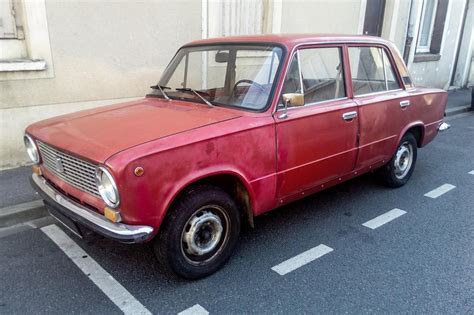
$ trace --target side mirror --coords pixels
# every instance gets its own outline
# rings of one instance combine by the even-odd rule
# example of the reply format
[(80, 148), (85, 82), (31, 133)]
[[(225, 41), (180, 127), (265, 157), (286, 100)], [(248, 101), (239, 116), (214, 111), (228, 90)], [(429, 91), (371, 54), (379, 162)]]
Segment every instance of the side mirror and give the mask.
[(304, 104), (304, 94), (300, 93), (286, 93), (282, 95), (285, 106), (289, 105), (292, 106), (303, 106)]
[(282, 95), (284, 106), (284, 110), (282, 114), (278, 116), (281, 119), (285, 119), (288, 117), (287, 112), (288, 105), (293, 106), (303, 106), (304, 104), (304, 94), (300, 93), (286, 93)]

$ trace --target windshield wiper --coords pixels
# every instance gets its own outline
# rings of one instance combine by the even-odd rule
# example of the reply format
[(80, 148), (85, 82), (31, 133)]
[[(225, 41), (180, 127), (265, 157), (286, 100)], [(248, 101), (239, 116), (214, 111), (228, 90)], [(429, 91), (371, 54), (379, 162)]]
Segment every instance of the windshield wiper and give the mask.
[(200, 93), (204, 93), (208, 94), (205, 92), (199, 91), (199, 92), (193, 89), (189, 88), (176, 88), (177, 91), (184, 92), (191, 92), (195, 94), (197, 96), (206, 104), (210, 107), (214, 107), (214, 106), (211, 102), (207, 100), (202, 96), (201, 97)]
[(156, 90), (159, 90), (165, 98), (165, 99), (170, 100), (169, 96), (164, 92), (164, 89), (171, 89), (170, 87), (159, 85), (157, 85), (159, 84), (155, 85), (149, 87)]

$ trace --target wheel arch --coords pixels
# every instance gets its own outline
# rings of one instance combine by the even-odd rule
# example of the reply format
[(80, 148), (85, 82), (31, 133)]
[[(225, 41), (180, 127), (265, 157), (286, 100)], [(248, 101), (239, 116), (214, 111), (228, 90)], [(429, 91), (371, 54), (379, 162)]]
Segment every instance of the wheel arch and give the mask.
[(425, 128), (423, 123), (421, 122), (414, 122), (414, 123), (407, 125), (401, 134), (400, 135), (396, 145), (398, 145), (405, 134), (410, 133), (412, 133), (415, 138), (417, 142), (417, 147), (420, 148), (422, 147), (425, 134)]
[(183, 193), (190, 187), (203, 184), (204, 185), (212, 185), (220, 188), (230, 195), (237, 204), (242, 218), (246, 220), (251, 227), (254, 227), (254, 217), (253, 192), (249, 184), (242, 175), (232, 171), (223, 171), (219, 172), (211, 173), (199, 176), (188, 181), (179, 187), (173, 195), (165, 210), (164, 218)]

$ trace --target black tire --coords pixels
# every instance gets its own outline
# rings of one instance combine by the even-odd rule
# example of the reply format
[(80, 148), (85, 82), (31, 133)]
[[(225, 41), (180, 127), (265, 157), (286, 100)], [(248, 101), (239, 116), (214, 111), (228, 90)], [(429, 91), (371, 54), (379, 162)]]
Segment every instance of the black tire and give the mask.
[[(387, 164), (380, 168), (379, 172), (378, 172), (384, 184), (390, 187), (395, 188), (400, 187), (406, 184), (410, 178), (414, 170), (416, 162), (417, 156), (417, 141), (412, 133), (408, 133), (403, 136), (391, 160)], [(399, 157), (401, 150), (406, 150), (407, 148), (412, 150), (411, 155), (411, 161), (407, 167), (405, 171), (401, 172), (401, 168), (396, 166), (398, 164), (399, 166), (401, 160)]]
[[(163, 223), (159, 234), (154, 243), (155, 255), (168, 272), (172, 271), (179, 276), (188, 279), (197, 279), (205, 277), (215, 272), (225, 264), (232, 254), (240, 234), (240, 216), (238, 208), (234, 201), (228, 194), (218, 187), (207, 185), (201, 185), (188, 188), (169, 211)], [(210, 249), (203, 246), (215, 244), (213, 250), (204, 254), (198, 253), (192, 250)], [(222, 229), (219, 235), (219, 222)]]

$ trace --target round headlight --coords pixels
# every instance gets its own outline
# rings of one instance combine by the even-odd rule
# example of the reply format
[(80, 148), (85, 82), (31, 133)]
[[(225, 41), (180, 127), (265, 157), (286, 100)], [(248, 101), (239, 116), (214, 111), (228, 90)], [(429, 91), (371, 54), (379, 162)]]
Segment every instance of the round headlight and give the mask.
[(38, 151), (35, 141), (28, 135), (24, 135), (24, 143), (27, 153), (29, 157), (33, 163), (38, 164), (40, 160), (39, 152)]
[(96, 182), (98, 190), (102, 198), (106, 204), (110, 207), (114, 208), (118, 207), (120, 201), (119, 196), (118, 190), (114, 179), (110, 172), (106, 169), (102, 167), (99, 167), (96, 172)]

